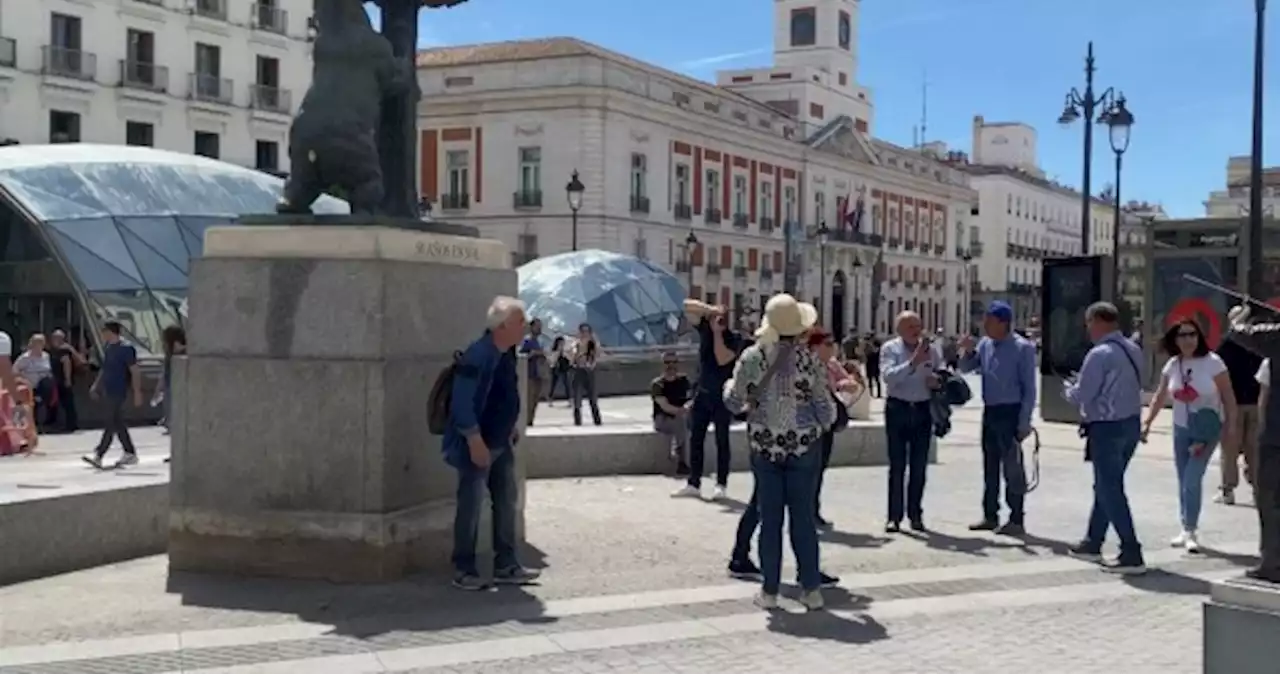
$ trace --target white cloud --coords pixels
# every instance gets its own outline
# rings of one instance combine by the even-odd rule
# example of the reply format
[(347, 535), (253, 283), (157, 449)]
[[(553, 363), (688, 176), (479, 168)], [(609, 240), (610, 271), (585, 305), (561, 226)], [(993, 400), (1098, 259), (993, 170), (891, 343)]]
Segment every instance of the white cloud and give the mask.
[(726, 53), (705, 57), (685, 61), (679, 64), (679, 68), (687, 70), (695, 70), (740, 60), (759, 55), (770, 53), (773, 49), (765, 47), (743, 51)]

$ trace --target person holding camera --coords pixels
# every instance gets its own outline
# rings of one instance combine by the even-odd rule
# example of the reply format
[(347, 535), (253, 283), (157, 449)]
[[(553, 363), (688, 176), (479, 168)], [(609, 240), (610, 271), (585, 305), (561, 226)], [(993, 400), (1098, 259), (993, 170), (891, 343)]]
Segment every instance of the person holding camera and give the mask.
[(672, 495), (676, 497), (702, 497), (701, 483), (705, 464), (705, 442), (709, 427), (714, 423), (714, 437), (716, 448), (716, 484), (712, 498), (717, 501), (725, 497), (730, 469), (731, 454), (729, 433), (732, 417), (723, 400), (723, 386), (732, 376), (734, 366), (743, 347), (741, 336), (729, 328), (726, 307), (708, 304), (688, 298), (684, 304), (686, 315), (695, 326), (699, 337), (699, 374), (690, 412), (689, 473), (688, 482)]

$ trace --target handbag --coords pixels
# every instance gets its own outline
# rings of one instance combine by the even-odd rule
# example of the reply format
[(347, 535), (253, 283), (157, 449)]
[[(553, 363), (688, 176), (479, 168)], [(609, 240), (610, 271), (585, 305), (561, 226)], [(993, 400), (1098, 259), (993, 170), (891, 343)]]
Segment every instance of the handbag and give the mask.
[(744, 411), (734, 416), (735, 421), (746, 421), (751, 413), (758, 405), (760, 393), (768, 388), (784, 362), (794, 355), (795, 345), (790, 343), (784, 343), (779, 345), (775, 360), (767, 366), (758, 384), (748, 392), (746, 399), (746, 407)]

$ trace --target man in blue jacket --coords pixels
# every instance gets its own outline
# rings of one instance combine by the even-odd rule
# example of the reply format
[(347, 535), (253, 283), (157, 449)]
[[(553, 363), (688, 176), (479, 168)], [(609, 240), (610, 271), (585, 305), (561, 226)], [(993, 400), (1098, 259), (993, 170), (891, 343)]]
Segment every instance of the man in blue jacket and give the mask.
[(517, 492), (513, 455), (520, 412), (516, 348), (523, 340), (526, 323), (525, 307), (518, 299), (498, 296), (488, 308), (485, 333), (465, 350), (453, 380), (449, 425), (445, 432), (442, 445), (446, 462), (458, 471), (453, 560), (455, 569), (454, 586), (466, 590), (486, 590), (493, 585), (480, 577), (476, 560), (476, 549), (484, 491), (489, 490), (493, 508), (494, 584), (524, 584), (537, 579), (538, 573), (523, 567), (518, 561), (516, 548)]

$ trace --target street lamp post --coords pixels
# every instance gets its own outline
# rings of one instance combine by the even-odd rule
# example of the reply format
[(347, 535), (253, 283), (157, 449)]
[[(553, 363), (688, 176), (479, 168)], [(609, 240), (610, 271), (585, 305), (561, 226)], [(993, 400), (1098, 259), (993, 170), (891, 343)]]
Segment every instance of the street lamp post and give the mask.
[(1119, 303), (1120, 297), (1119, 250), (1122, 215), (1121, 181), (1122, 165), (1122, 158), (1129, 145), (1131, 128), (1134, 122), (1134, 117), (1126, 106), (1126, 100), (1123, 94), (1119, 94), (1110, 108), (1103, 112), (1099, 119), (1099, 123), (1109, 126), (1110, 145), (1115, 155), (1114, 213), (1112, 237), (1113, 248), (1112, 255), (1114, 293), (1112, 300)]
[(971, 264), (973, 257), (971, 253), (966, 250), (962, 257), (964, 274), (962, 286), (962, 295), (964, 323), (961, 327), (964, 334), (970, 334), (972, 329), (972, 301), (970, 295), (972, 282), (971, 279)]
[(1252, 126), (1252, 137), (1250, 167), (1250, 200), (1248, 242), (1249, 248), (1248, 291), (1252, 296), (1262, 298), (1272, 296), (1268, 289), (1263, 287), (1265, 277), (1263, 271), (1263, 155), (1264, 64), (1265, 20), (1266, 0), (1256, 0)]
[(824, 219), (819, 225), (816, 233), (819, 245), (820, 259), (820, 276), (819, 280), (820, 290), (820, 303), (818, 309), (821, 324), (825, 326), (826, 322), (826, 262), (825, 251), (830, 231), (827, 226)]
[(685, 241), (686, 245), (686, 260), (689, 298), (693, 299), (697, 299), (694, 294), (694, 280), (693, 263), (692, 263), (694, 252), (699, 242), (695, 234), (691, 229)]
[(576, 252), (578, 249), (578, 212), (581, 207), (585, 187), (580, 180), (578, 171), (575, 169), (572, 173), (570, 182), (566, 186), (566, 192), (569, 206), (571, 210), (572, 224), (571, 250)]
[(1090, 226), (1091, 176), (1091, 167), (1093, 136), (1092, 124), (1098, 111), (1110, 109), (1114, 91), (1110, 87), (1100, 95), (1095, 95), (1093, 78), (1096, 71), (1092, 40), (1088, 45), (1085, 70), (1086, 78), (1086, 86), (1083, 94), (1073, 87), (1067, 95), (1064, 110), (1057, 122), (1063, 125), (1068, 125), (1079, 119), (1083, 119), (1084, 125), (1083, 154), (1081, 233), (1081, 255), (1088, 255), (1091, 238)]
[(853, 271), (853, 278), (854, 310), (853, 323), (855, 332), (860, 332), (861, 314), (862, 303), (861, 302), (861, 292), (860, 271), (863, 265), (859, 256), (855, 255), (852, 265)]

